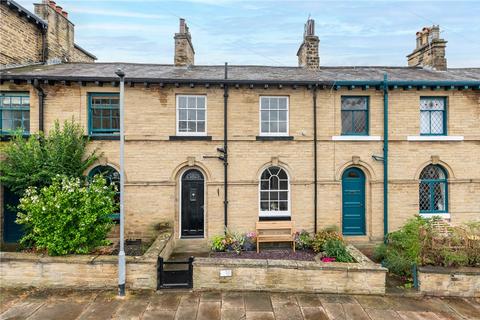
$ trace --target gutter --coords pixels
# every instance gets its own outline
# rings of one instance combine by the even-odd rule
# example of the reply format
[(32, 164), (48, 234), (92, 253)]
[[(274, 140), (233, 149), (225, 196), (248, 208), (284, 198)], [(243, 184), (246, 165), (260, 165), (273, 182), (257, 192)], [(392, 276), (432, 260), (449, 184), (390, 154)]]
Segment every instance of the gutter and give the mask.
[(388, 134), (389, 127), (388, 126), (388, 109), (389, 105), (388, 80), (388, 76), (385, 72), (383, 83), (383, 90), (384, 98), (383, 96), (384, 104), (384, 126), (383, 149), (383, 182), (384, 180), (383, 189), (384, 195), (383, 200), (384, 210), (384, 218), (383, 216), (384, 224), (384, 240), (385, 242), (388, 232), (388, 143), (389, 139)]
[(314, 201), (314, 233), (317, 234), (317, 211), (318, 193), (318, 189), (317, 182), (318, 184), (317, 155), (317, 86), (315, 86), (312, 91), (313, 107), (313, 114), (314, 146)]
[(41, 87), (37, 79), (33, 83), (33, 85), (36, 90), (38, 98), (39, 119), (39, 131), (44, 132), (44, 100), (46, 96), (46, 95), (44, 91)]

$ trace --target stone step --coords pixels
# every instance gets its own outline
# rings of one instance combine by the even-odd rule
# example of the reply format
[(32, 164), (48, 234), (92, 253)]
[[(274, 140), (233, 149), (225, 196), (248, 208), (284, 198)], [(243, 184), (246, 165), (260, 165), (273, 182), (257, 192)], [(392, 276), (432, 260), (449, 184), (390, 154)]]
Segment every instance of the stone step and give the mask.
[(194, 239), (177, 239), (175, 243), (174, 253), (175, 252), (195, 252), (204, 253), (209, 252), (209, 244), (207, 240), (202, 238), (203, 239), (198, 239), (192, 238)]

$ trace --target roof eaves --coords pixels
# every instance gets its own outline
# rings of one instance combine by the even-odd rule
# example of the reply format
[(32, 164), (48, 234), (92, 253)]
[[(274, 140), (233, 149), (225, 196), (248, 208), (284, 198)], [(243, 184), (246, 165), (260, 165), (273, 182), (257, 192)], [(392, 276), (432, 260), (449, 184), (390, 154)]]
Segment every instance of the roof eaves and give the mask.
[(23, 14), (30, 21), (31, 21), (35, 22), (36, 26), (42, 29), (43, 29), (47, 28), (48, 24), (47, 22), (42, 19), (19, 4), (15, 1), (11, 0), (0, 0), (0, 4), (4, 4), (8, 6), (10, 9), (14, 9), (17, 10), (19, 14)]
[(74, 48), (78, 49), (79, 50), (88, 56), (95, 60), (97, 60), (97, 57), (88, 51), (84, 49), (75, 43), (74, 44)]

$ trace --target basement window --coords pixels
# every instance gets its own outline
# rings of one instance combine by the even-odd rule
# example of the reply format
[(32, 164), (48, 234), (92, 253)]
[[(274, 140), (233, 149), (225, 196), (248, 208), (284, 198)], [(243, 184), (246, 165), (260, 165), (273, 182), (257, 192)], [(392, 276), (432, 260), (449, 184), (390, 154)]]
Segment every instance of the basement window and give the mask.
[(289, 102), (288, 97), (284, 96), (261, 96), (260, 99), (260, 135), (269, 136), (288, 136), (289, 126)]
[(205, 136), (207, 131), (207, 100), (205, 95), (177, 95), (176, 100), (176, 113), (177, 123), (176, 134), (180, 136)]
[(88, 97), (89, 127), (89, 135), (119, 135), (120, 126), (119, 93), (90, 93)]
[(28, 134), (30, 130), (30, 100), (28, 92), (0, 92), (0, 134), (10, 134), (17, 130), (21, 130), (24, 134)]

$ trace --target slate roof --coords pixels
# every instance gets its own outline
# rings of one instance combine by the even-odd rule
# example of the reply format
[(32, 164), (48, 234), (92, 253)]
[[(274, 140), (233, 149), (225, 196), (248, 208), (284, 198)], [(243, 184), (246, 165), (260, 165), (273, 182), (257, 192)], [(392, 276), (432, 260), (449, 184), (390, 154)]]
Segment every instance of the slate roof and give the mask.
[[(480, 80), (480, 68), (452, 68), (445, 71), (437, 71), (416, 67), (322, 67), (318, 70), (314, 71), (299, 67), (250, 66), (246, 65), (242, 66), (228, 65), (228, 77), (229, 81), (248, 82), (270, 82), (274, 83), (289, 82), (315, 82), (382, 81), (385, 73), (387, 73), (389, 81), (406, 82), (424, 81), (441, 82), (461, 82), (478, 84)], [(66, 63), (54, 65), (38, 65), (0, 70), (0, 79), (31, 79), (35, 78), (57, 80), (113, 81), (118, 79), (115, 74), (116, 69), (121, 67), (126, 74), (126, 81), (200, 81), (223, 82), (225, 70), (223, 65), (179, 67), (173, 65), (155, 64), (113, 63)]]

